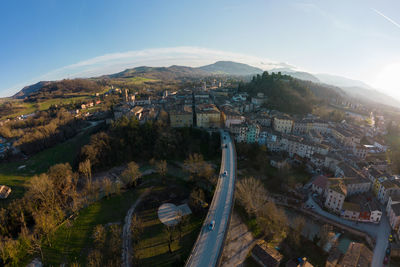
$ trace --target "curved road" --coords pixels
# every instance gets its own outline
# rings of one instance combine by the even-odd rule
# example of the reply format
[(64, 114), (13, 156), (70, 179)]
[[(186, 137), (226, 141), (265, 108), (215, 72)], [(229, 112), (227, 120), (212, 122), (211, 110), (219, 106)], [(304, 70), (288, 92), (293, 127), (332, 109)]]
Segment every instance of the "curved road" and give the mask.
[[(207, 267), (216, 265), (220, 254), (222, 253), (222, 247), (228, 228), (229, 221), (233, 203), (234, 190), (236, 175), (236, 165), (234, 148), (230, 137), (228, 133), (221, 131), (222, 148), (222, 156), (220, 173), (220, 177), (207, 215), (197, 240), (189, 257), (186, 263), (186, 266), (192, 266)], [(213, 230), (209, 230), (208, 227), (209, 223), (214, 220), (215, 222), (215, 226)], [(226, 169), (227, 173), (227, 176), (222, 175)], [(226, 143), (227, 147), (223, 148)]]
[(383, 266), (383, 260), (385, 257), (385, 252), (388, 245), (388, 238), (391, 232), (391, 229), (385, 211), (383, 213), (379, 224), (368, 223), (364, 223), (360, 222), (357, 225), (355, 222), (344, 219), (328, 212), (322, 209), (314, 200), (310, 195), (306, 203), (315, 207), (312, 211), (317, 213), (323, 216), (339, 223), (366, 233), (377, 240), (375, 246), (373, 253), (372, 266)]

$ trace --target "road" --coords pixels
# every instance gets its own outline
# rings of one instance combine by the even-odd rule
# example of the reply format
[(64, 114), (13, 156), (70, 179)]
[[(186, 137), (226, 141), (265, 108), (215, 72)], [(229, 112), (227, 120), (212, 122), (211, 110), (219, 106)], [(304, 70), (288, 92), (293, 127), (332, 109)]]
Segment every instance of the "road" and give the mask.
[(382, 266), (385, 255), (385, 253), (388, 243), (388, 238), (390, 234), (391, 230), (385, 211), (383, 213), (379, 224), (368, 223), (364, 223), (360, 222), (357, 224), (352, 221), (346, 220), (328, 212), (324, 210), (322, 210), (312, 197), (309, 197), (306, 204), (312, 205), (315, 207), (312, 211), (317, 213), (323, 216), (339, 223), (353, 228), (366, 233), (372, 237), (376, 239), (376, 242), (373, 254), (372, 266)]
[[(205, 267), (216, 266), (220, 253), (222, 253), (222, 248), (228, 227), (231, 212), (233, 203), (234, 190), (236, 175), (236, 161), (234, 147), (231, 139), (228, 133), (221, 131), (221, 136), (226, 136), (226, 139), (221, 138), (222, 145), (226, 144), (227, 148), (222, 148), (222, 156), (220, 174), (215, 192), (206, 218), (204, 222), (198, 238), (186, 263), (186, 266), (194, 266)], [(215, 226), (213, 230), (208, 230), (208, 225), (213, 219), (215, 222)], [(222, 175), (225, 170), (227, 171), (227, 176)]]

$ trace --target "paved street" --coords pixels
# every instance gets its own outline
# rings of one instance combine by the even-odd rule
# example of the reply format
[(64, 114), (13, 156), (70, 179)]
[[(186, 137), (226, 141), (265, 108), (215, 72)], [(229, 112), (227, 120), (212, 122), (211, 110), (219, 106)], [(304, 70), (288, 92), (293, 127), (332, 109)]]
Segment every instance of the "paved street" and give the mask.
[[(187, 262), (186, 266), (198, 266), (203, 267), (215, 266), (217, 262), (220, 253), (222, 253), (222, 246), (224, 241), (225, 233), (228, 230), (229, 216), (231, 212), (234, 190), (236, 174), (235, 173), (236, 169), (234, 152), (234, 148), (231, 140), (228, 134), (222, 131), (221, 130), (221, 135), (227, 136), (225, 141), (222, 137), (222, 145), (227, 144), (227, 148), (222, 148), (222, 156), (220, 174), (227, 170), (227, 176), (220, 175), (211, 205), (201, 231)], [(209, 231), (208, 227), (209, 223), (214, 220), (215, 222), (215, 228)]]
[(372, 262), (372, 266), (382, 266), (385, 255), (385, 251), (387, 247), (388, 242), (388, 238), (391, 231), (389, 223), (386, 216), (386, 212), (383, 213), (381, 220), (379, 224), (365, 223), (357, 223), (352, 221), (346, 220), (328, 212), (321, 209), (321, 207), (316, 203), (312, 197), (309, 197), (306, 203), (315, 207), (312, 211), (317, 213), (323, 216), (339, 223), (353, 228), (366, 233), (370, 235), (371, 237), (376, 238), (376, 244), (373, 252), (374, 254)]

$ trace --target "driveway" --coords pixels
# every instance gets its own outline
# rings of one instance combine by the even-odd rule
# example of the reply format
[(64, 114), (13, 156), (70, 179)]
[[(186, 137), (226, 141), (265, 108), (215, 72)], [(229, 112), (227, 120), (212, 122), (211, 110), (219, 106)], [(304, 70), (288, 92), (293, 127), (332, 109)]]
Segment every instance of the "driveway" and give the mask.
[(388, 238), (390, 234), (391, 230), (389, 223), (387, 219), (386, 212), (384, 211), (379, 224), (368, 223), (364, 223), (360, 222), (358, 223), (344, 219), (328, 212), (324, 210), (316, 203), (312, 197), (309, 197), (306, 203), (315, 207), (312, 211), (320, 215), (330, 219), (336, 222), (366, 233), (370, 235), (371, 237), (376, 239), (376, 244), (373, 253), (374, 253), (372, 262), (372, 266), (380, 266), (382, 265), (388, 243)]

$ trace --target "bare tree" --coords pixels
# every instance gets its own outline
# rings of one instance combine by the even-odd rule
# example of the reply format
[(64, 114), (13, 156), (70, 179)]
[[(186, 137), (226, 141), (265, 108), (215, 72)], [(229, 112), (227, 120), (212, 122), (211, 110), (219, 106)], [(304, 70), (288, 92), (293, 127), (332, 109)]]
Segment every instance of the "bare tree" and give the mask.
[(19, 247), (18, 241), (11, 238), (5, 237), (4, 239), (0, 239), (0, 257), (3, 261), (4, 262), (8, 262), (12, 263), (9, 265), (14, 265), (16, 266), (19, 261), (18, 256), (18, 251), (19, 253), (18, 245)]
[(172, 253), (172, 244), (174, 240), (175, 228), (174, 226), (169, 226), (165, 225), (164, 230), (167, 239), (169, 252)]
[(107, 236), (106, 230), (103, 225), (96, 225), (93, 231), (92, 237), (95, 245), (97, 249), (103, 249), (106, 241), (106, 234)]
[(71, 167), (69, 163), (64, 164), (60, 163), (50, 167), (47, 173), (50, 178), (53, 182), (57, 195), (56, 193), (57, 200), (61, 205), (64, 209), (69, 208), (70, 203), (71, 199), (76, 193), (77, 175), (73, 172)]
[(123, 181), (125, 185), (129, 186), (132, 185), (136, 186), (137, 180), (137, 179), (141, 177), (141, 171), (140, 173), (139, 167), (136, 163), (132, 161), (133, 162), (128, 163), (127, 167), (123, 172), (121, 175), (122, 181)]
[(130, 228), (132, 240), (135, 245), (138, 242), (143, 231), (143, 221), (135, 214), (132, 216)]
[(257, 212), (257, 217), (256, 217), (258, 225), (259, 225), (264, 233), (270, 239), (279, 242), (287, 236), (287, 231), (288, 227), (287, 218), (283, 210), (276, 207), (276, 205), (272, 202), (267, 202), (260, 211)]
[(91, 167), (91, 163), (89, 159), (88, 159), (84, 161), (79, 163), (79, 165), (78, 169), (80, 174), (87, 180), (91, 180), (92, 176)]
[(79, 163), (78, 171), (85, 180), (85, 188), (88, 194), (91, 195), (93, 190), (92, 180), (91, 165), (91, 161), (88, 159), (84, 161)]
[(238, 181), (236, 185), (236, 196), (238, 200), (241, 204), (246, 210), (249, 215), (256, 215), (264, 206), (268, 200), (268, 195), (267, 191), (261, 181), (252, 177), (248, 177), (250, 178), (245, 178)]
[(163, 183), (164, 181), (164, 179), (167, 173), (167, 164), (166, 160), (161, 160), (156, 163), (156, 169), (158, 173), (162, 178)]
[(213, 182), (212, 179), (214, 175), (214, 170), (210, 164), (204, 161), (204, 157), (200, 154), (194, 153), (196, 154), (190, 154), (188, 158), (184, 161), (184, 163), (183, 167), (185, 171), (191, 174), (191, 178), (197, 178), (201, 177)]
[(104, 191), (105, 195), (105, 197), (107, 197), (108, 198), (111, 194), (113, 190), (113, 184), (110, 178), (106, 177), (102, 180), (102, 187)]
[(39, 176), (35, 176), (29, 180), (28, 186), (28, 190), (25, 196), (29, 201), (31, 208), (36, 210), (42, 206), (46, 211), (52, 209), (56, 204), (56, 198), (57, 193), (55, 190), (54, 183), (47, 174), (42, 174)]
[(204, 202), (205, 204), (205, 195), (202, 189), (198, 188), (200, 189), (193, 189), (193, 190), (190, 195), (189, 200), (189, 205), (193, 208), (199, 210), (200, 210), (203, 205)]
[(118, 257), (120, 257), (120, 249), (122, 245), (122, 240), (121, 233), (122, 235), (122, 230), (121, 226), (117, 224), (114, 224), (110, 226), (110, 238), (108, 244), (109, 244), (110, 252), (113, 254), (118, 254)]
[(64, 218), (64, 214), (60, 207), (54, 207), (56, 208), (50, 210), (44, 211), (46, 210), (40, 210), (34, 214), (35, 226), (35, 231), (39, 234), (46, 237), (48, 243), (51, 245), (50, 240), (51, 242), (51, 236), (54, 232), (55, 231), (58, 224)]
[(198, 176), (198, 175), (201, 171), (204, 161), (203, 156), (200, 154), (194, 153), (196, 154), (190, 154), (189, 156), (184, 162), (183, 168), (193, 176)]
[(188, 224), (190, 220), (190, 215), (183, 215), (181, 210), (179, 210), (177, 216), (178, 214), (179, 220), (179, 221), (176, 227), (179, 233), (179, 240), (181, 240), (184, 229)]
[(87, 266), (94, 267), (99, 267), (103, 266), (103, 255), (100, 250), (96, 249), (94, 249), (89, 252), (87, 260)]

